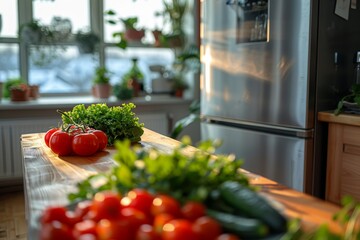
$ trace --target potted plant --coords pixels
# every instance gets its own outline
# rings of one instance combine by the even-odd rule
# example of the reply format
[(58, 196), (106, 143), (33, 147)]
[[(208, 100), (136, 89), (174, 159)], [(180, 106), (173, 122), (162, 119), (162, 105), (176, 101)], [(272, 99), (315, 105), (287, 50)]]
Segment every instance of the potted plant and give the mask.
[(137, 64), (138, 59), (137, 58), (133, 58), (132, 61), (132, 66), (128, 72), (122, 77), (123, 82), (128, 82), (132, 87), (134, 94), (133, 92), (133, 96), (137, 97), (141, 94), (139, 93), (144, 90), (143, 82), (144, 80), (144, 76)]
[(158, 47), (161, 46), (161, 42), (160, 40), (162, 35), (162, 31), (157, 29), (153, 30), (152, 29), (152, 33), (154, 38), (154, 46)]
[(21, 84), (26, 84), (26, 82), (20, 77), (16, 78), (11, 78), (4, 82), (3, 91), (3, 97), (5, 98), (9, 98), (11, 97), (11, 93), (10, 89), (13, 87), (17, 86)]
[(30, 85), (28, 86), (29, 88), (29, 98), (33, 100), (35, 100), (39, 98), (39, 85)]
[(121, 20), (125, 27), (125, 31), (124, 36), (128, 41), (141, 41), (141, 40), (145, 35), (145, 30), (143, 29), (138, 29), (136, 25), (138, 21), (138, 18), (136, 17), (131, 17), (129, 18), (121, 18)]
[(110, 97), (111, 93), (110, 74), (110, 72), (104, 67), (97, 67), (96, 70), (95, 75), (93, 79), (93, 84), (92, 88), (93, 96), (97, 98), (103, 98), (105, 99)]
[(183, 78), (180, 74), (176, 74), (173, 78), (173, 87), (174, 95), (177, 97), (181, 98), (183, 97), (183, 93), (187, 88), (188, 90), (189, 86), (188, 84)]
[(106, 22), (112, 25), (116, 25), (118, 23), (122, 23), (124, 27), (124, 31), (113, 32), (113, 37), (117, 39), (118, 39), (116, 46), (122, 49), (126, 49), (129, 41), (133, 41), (138, 42), (143, 38), (145, 34), (145, 30), (143, 29), (138, 29), (136, 25), (138, 21), (137, 17), (122, 18), (114, 19), (115, 15), (116, 17), (116, 12), (112, 10), (109, 10), (104, 13), (109, 16), (110, 16), (110, 19), (107, 19)]
[(85, 54), (89, 53), (91, 54), (95, 52), (96, 43), (97, 45), (101, 39), (94, 33), (90, 31), (85, 31), (79, 30), (75, 35), (75, 39), (80, 53)]
[(114, 85), (114, 87), (113, 92), (115, 96), (118, 100), (128, 100), (132, 98), (134, 93), (132, 85), (128, 82), (126, 81), (122, 81), (124, 82)]
[(28, 101), (30, 96), (30, 90), (27, 84), (23, 83), (22, 83), (18, 85), (11, 86), (10, 91), (10, 97), (11, 101)]
[(162, 16), (164, 20), (164, 24), (169, 23), (171, 26), (171, 32), (166, 34), (162, 34), (161, 43), (162, 45), (175, 48), (184, 46), (185, 42), (185, 34), (183, 28), (183, 24), (184, 18), (187, 8), (187, 1), (181, 0), (172, 0), (170, 1), (163, 1), (164, 6), (164, 10), (161, 12), (157, 12), (155, 16)]
[(6, 98), (10, 98), (11, 101), (25, 101), (29, 100), (30, 90), (28, 86), (25, 81), (21, 78), (20, 77), (18, 78), (12, 78), (7, 80), (4, 84), (4, 97)]

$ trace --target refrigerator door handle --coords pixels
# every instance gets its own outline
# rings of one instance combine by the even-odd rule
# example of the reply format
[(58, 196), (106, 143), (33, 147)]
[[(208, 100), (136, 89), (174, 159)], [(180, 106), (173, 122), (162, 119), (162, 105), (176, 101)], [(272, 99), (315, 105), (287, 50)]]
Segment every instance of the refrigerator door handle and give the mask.
[(243, 121), (239, 120), (229, 119), (225, 119), (217, 117), (209, 116), (201, 116), (201, 121), (210, 123), (214, 123), (225, 126), (239, 127), (244, 129), (269, 133), (276, 134), (291, 136), (293, 136), (301, 138), (313, 138), (314, 134), (313, 129), (300, 129), (288, 127), (272, 125), (263, 124), (259, 123)]

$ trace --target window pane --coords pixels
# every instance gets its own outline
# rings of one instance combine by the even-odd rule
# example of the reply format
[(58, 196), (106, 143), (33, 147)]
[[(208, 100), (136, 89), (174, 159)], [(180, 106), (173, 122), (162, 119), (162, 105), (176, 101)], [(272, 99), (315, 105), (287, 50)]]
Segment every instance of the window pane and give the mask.
[(72, 32), (75, 33), (79, 30), (88, 29), (90, 28), (90, 19), (89, 0), (58, 0), (54, 1), (33, 1), (33, 18), (40, 21), (41, 23), (49, 26), (54, 16), (57, 17), (66, 18), (70, 20), (72, 25)]
[(11, 78), (19, 77), (20, 76), (19, 63), (19, 51), (18, 44), (0, 44), (0, 81), (4, 82), (8, 79)]
[[(156, 17), (155, 14), (156, 12), (163, 11), (164, 7), (163, 6), (162, 0), (148, 0), (124, 1), (104, 0), (104, 11), (112, 10), (117, 13), (116, 17), (119, 18), (138, 17), (138, 21), (137, 28), (144, 28), (147, 30), (144, 42), (149, 43), (153, 43), (154, 41), (150, 30), (158, 29), (162, 29), (166, 32), (169, 28), (169, 25), (164, 26), (164, 22), (162, 17)], [(104, 38), (106, 42), (114, 42), (112, 35), (112, 33), (116, 32), (123, 31), (123, 25), (120, 23), (113, 25), (106, 23), (107, 16), (105, 16), (104, 27)]]
[[(39, 54), (38, 50), (34, 47), (31, 50), (30, 62), (29, 79), (29, 84), (38, 84), (40, 87), (40, 93), (86, 93), (90, 94), (90, 91), (95, 68), (98, 66), (98, 59), (96, 56), (89, 54), (79, 54), (77, 47), (71, 46), (67, 46), (66, 49), (57, 49), (56, 55), (51, 55), (52, 61), (45, 61), (44, 63), (39, 65), (37, 61)], [(54, 53), (53, 47), (45, 46), (41, 46), (43, 53)]]
[(114, 84), (120, 83), (123, 75), (129, 71), (132, 65), (132, 58), (138, 58), (138, 65), (140, 69), (144, 75), (144, 87), (146, 91), (151, 92), (151, 82), (154, 77), (157, 77), (156, 74), (150, 71), (150, 65), (161, 65), (169, 69), (174, 61), (174, 55), (172, 50), (163, 48), (151, 49), (153, 48), (129, 48), (125, 51), (118, 49), (120, 48), (112, 47), (106, 49), (106, 66), (113, 74), (111, 78), (111, 83)]
[(17, 5), (17, 0), (3, 0), (1, 1), (0, 2), (0, 37), (17, 37), (18, 22)]

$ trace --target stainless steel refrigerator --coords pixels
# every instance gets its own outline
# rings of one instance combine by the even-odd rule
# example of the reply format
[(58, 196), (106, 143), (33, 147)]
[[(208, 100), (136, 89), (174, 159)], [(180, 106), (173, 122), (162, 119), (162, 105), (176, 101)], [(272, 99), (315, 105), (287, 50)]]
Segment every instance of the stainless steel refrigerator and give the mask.
[[(223, 143), (217, 153), (235, 153), (236, 157), (244, 160), (243, 168), (292, 188), (310, 193), (314, 193), (314, 185), (323, 183), (315, 183), (324, 171), (324, 166), (316, 162), (316, 146), (323, 149), (326, 144), (326, 134), (317, 131), (316, 111), (333, 109), (341, 92), (335, 75), (338, 63), (337, 55), (347, 55), (330, 42), (339, 37), (330, 26), (337, 28), (348, 24), (334, 14), (334, 1), (292, 0), (203, 0), (201, 7), (201, 59), (202, 63), (201, 86), (201, 131), (202, 139), (221, 139)], [(347, 62), (342, 68), (352, 64)]]

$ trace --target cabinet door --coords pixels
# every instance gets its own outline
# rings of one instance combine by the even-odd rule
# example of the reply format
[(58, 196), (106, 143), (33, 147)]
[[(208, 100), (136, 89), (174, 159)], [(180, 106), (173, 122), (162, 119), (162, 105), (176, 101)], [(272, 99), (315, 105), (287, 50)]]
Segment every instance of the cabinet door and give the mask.
[(329, 123), (328, 148), (327, 173), (326, 194), (326, 200), (330, 201), (339, 205), (342, 197), (348, 195), (360, 200), (360, 127), (356, 127), (347, 125), (333, 123)]

